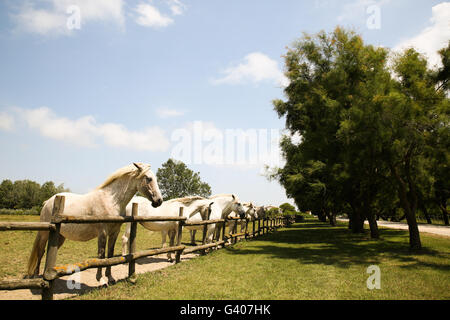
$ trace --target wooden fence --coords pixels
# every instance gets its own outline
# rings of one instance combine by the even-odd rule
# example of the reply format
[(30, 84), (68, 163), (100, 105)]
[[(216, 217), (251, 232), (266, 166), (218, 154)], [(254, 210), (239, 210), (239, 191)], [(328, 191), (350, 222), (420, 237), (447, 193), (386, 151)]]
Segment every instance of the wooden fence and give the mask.
[[(204, 255), (207, 249), (225, 247), (229, 239), (232, 245), (240, 239), (253, 238), (273, 231), (282, 226), (288, 226), (292, 221), (283, 217), (251, 220), (238, 218), (232, 218), (202, 221), (198, 222), (186, 222), (186, 217), (183, 217), (183, 208), (180, 206), (179, 217), (171, 217), (158, 216), (150, 217), (138, 217), (138, 204), (132, 203), (132, 216), (79, 217), (63, 215), (65, 198), (61, 196), (56, 196), (54, 203), (51, 222), (0, 222), (0, 231), (32, 230), (41, 231), (49, 231), (49, 235), (43, 278), (6, 280), (0, 281), (0, 290), (33, 289), (42, 289), (42, 300), (53, 300), (53, 283), (55, 279), (91, 268), (106, 267), (121, 264), (129, 264), (128, 276), (130, 281), (135, 282), (135, 261), (140, 258), (171, 252), (176, 254), (175, 262), (180, 263), (182, 253), (190, 253), (199, 251)], [(129, 239), (129, 255), (100, 259), (90, 259), (79, 263), (56, 266), (60, 228), (62, 223), (68, 224), (73, 223), (131, 223), (131, 229)], [(150, 250), (136, 251), (137, 222), (178, 221), (177, 237), (175, 246)], [(181, 244), (183, 226), (199, 226), (203, 225), (203, 236), (202, 245), (193, 247), (187, 247)], [(216, 224), (216, 234), (212, 243), (206, 244), (207, 227), (211, 224)], [(236, 220), (232, 232), (226, 236), (225, 230), (227, 222), (231, 220)], [(237, 234), (237, 227), (239, 221), (245, 221), (245, 231)], [(248, 232), (249, 221), (252, 225), (252, 232)], [(220, 241), (220, 233), (223, 233)]]

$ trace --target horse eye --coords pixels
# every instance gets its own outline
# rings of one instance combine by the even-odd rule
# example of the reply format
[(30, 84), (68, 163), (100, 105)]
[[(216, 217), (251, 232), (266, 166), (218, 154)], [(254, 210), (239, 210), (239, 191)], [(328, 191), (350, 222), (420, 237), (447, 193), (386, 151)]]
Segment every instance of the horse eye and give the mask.
[(148, 177), (146, 179), (149, 183), (152, 182), (152, 178)]

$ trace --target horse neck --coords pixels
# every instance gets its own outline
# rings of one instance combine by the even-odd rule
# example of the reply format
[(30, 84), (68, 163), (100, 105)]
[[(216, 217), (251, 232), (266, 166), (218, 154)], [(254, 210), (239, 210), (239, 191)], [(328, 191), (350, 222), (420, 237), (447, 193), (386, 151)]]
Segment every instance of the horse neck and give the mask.
[(219, 199), (214, 199), (215, 202), (216, 200), (218, 204), (222, 209), (222, 218), (226, 217), (226, 216), (232, 212), (232, 208), (231, 210), (232, 204), (232, 200), (228, 198), (217, 198)]
[(125, 211), (126, 206), (131, 200), (137, 191), (137, 181), (129, 177), (123, 177), (117, 179), (108, 185), (100, 189), (110, 195), (115, 205), (119, 207), (120, 212)]
[(190, 219), (198, 213), (201, 215), (201, 212), (204, 207), (204, 203), (203, 203), (200, 201), (195, 201), (187, 205), (179, 203), (181, 204), (179, 205), (184, 207), (184, 216), (187, 216), (188, 219)]

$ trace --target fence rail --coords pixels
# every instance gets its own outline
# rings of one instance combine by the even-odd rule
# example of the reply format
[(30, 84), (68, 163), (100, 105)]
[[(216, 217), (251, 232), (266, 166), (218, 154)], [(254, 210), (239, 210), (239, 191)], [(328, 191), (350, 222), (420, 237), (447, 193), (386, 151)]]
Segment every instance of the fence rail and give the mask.
[[(55, 196), (51, 222), (0, 222), (0, 231), (18, 231), (22, 230), (41, 231), (49, 231), (46, 260), (44, 269), (43, 278), (4, 280), (0, 281), (0, 290), (35, 289), (42, 289), (42, 300), (53, 300), (53, 281), (61, 277), (92, 268), (107, 267), (122, 264), (129, 264), (128, 278), (133, 282), (135, 278), (135, 261), (140, 258), (157, 255), (164, 253), (176, 253), (176, 263), (180, 262), (182, 253), (186, 254), (199, 251), (204, 255), (207, 249), (223, 247), (227, 245), (229, 240), (231, 244), (236, 243), (240, 237), (252, 238), (276, 229), (282, 226), (288, 226), (293, 222), (284, 217), (266, 218), (250, 220), (237, 217), (229, 217), (225, 219), (206, 220), (197, 222), (186, 222), (187, 218), (183, 216), (183, 210), (181, 206), (178, 217), (166, 217), (162, 216), (146, 217), (138, 217), (138, 204), (132, 203), (132, 215), (124, 217), (120, 216), (91, 217), (87, 216), (69, 216), (63, 215), (65, 200), (64, 196)], [(60, 228), (62, 223), (131, 223), (131, 227), (129, 239), (129, 255), (99, 259), (91, 259), (78, 263), (56, 266)], [(173, 221), (178, 222), (177, 239), (175, 246), (165, 248), (137, 251), (136, 250), (137, 223), (150, 221)], [(202, 245), (193, 247), (187, 247), (181, 244), (183, 226), (203, 226), (203, 236)], [(211, 224), (217, 224), (215, 241), (206, 244), (207, 227)], [(233, 229), (227, 236), (224, 232), (228, 221), (234, 222)], [(237, 226), (239, 221), (245, 221), (245, 231), (237, 233)], [(248, 232), (249, 221), (252, 223), (252, 232)], [(218, 239), (222, 230), (222, 240)]]

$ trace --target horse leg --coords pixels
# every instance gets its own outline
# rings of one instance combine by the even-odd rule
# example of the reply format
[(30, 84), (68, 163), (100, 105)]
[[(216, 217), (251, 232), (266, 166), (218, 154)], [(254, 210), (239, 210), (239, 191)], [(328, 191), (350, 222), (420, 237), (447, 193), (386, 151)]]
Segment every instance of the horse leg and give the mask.
[(65, 240), (65, 237), (60, 234), (58, 238), (59, 238), (58, 241), (58, 249), (62, 247), (61, 246), (64, 244)]
[(195, 240), (196, 230), (190, 230), (191, 241), (191, 245), (195, 246), (196, 244)]
[(207, 241), (206, 241), (208, 244), (213, 242), (213, 240), (215, 233), (216, 225), (214, 224), (210, 225), (208, 225), (207, 230), (207, 235), (206, 237)]
[[(161, 230), (162, 242), (162, 248), (166, 248), (167, 246), (166, 241), (166, 237), (168, 232), (167, 230), (163, 230), (162, 232)], [(170, 253), (167, 253), (167, 256), (168, 262), (172, 262), (173, 261), (171, 257)]]
[[(168, 234), (169, 236), (169, 243), (170, 247), (173, 247), (175, 242), (175, 236), (177, 232), (176, 230), (169, 230)], [(169, 262), (172, 262), (173, 260), (171, 256), (171, 255), (170, 251), (168, 254), (168, 258)]]
[[(102, 230), (98, 236), (98, 258), (100, 259), (104, 259), (105, 257), (105, 251), (107, 239), (105, 230)], [(97, 267), (97, 272), (96, 277), (97, 281), (100, 281), (102, 277), (102, 269), (100, 266), (98, 269)]]
[[(117, 231), (115, 231), (108, 236), (108, 252), (107, 256), (108, 258), (112, 258), (114, 255), (114, 249), (117, 238), (120, 231), (120, 228), (118, 228)], [(105, 275), (108, 279), (108, 283), (113, 284), (115, 283), (115, 279), (112, 277), (111, 270), (111, 266), (107, 266), (105, 271)]]
[(128, 248), (129, 244), (128, 244), (130, 233), (131, 224), (129, 223), (128, 223), (125, 231), (122, 237), (122, 254), (123, 256), (127, 255), (128, 251)]

